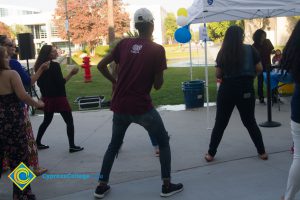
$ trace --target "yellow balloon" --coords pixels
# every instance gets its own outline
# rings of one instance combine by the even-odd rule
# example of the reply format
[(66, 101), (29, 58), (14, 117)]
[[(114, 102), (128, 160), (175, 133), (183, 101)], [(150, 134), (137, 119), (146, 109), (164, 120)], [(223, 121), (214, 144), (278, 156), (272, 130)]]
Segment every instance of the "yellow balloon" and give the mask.
[(187, 17), (188, 16), (188, 12), (187, 9), (183, 8), (179, 8), (177, 12), (177, 16), (183, 16)]

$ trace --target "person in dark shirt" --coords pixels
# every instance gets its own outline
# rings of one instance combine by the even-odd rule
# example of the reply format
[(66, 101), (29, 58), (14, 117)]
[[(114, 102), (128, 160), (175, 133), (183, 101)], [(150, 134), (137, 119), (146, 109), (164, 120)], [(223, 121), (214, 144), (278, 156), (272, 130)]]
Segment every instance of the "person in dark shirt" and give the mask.
[(71, 153), (83, 150), (85, 148), (78, 146), (76, 146), (74, 140), (74, 127), (73, 118), (70, 105), (69, 104), (66, 95), (65, 83), (74, 75), (78, 73), (78, 68), (73, 68), (67, 76), (63, 77), (62, 71), (59, 63), (53, 61), (58, 55), (56, 49), (50, 45), (44, 45), (41, 49), (35, 64), (34, 67), (35, 71), (38, 71), (41, 64), (47, 61), (50, 61), (50, 65), (48, 70), (41, 75), (37, 82), (41, 92), (42, 99), (45, 103), (44, 112), (44, 119), (42, 123), (39, 128), (36, 140), (39, 149), (46, 149), (50, 147), (41, 143), (42, 138), (47, 128), (51, 122), (53, 118), (54, 113), (56, 112), (60, 113), (65, 122), (67, 126), (67, 132), (69, 143), (69, 152)]
[(283, 48), (283, 53), (281, 61), (281, 67), (291, 73), (294, 79), (295, 83), (295, 88), (291, 103), (291, 131), (294, 144), (294, 150), (293, 161), (289, 173), (285, 195), (281, 200), (294, 200), (296, 195), (300, 190), (300, 21), (298, 21), (284, 49)]
[[(145, 8), (141, 8), (136, 11), (134, 15), (135, 26), (139, 32), (139, 37), (135, 38), (126, 38), (119, 42), (112, 52), (107, 55), (98, 65), (98, 69), (106, 78), (112, 82), (115, 86), (111, 103), (111, 109), (113, 112), (113, 119), (112, 138), (104, 157), (99, 179), (99, 184), (96, 189), (94, 195), (97, 198), (103, 198), (110, 189), (108, 183), (111, 170), (116, 155), (122, 143), (127, 129), (131, 123), (136, 123), (144, 127), (156, 140), (158, 144), (160, 152), (161, 176), (163, 182), (161, 196), (165, 198), (183, 190), (182, 183), (176, 184), (171, 183), (171, 155), (169, 141), (169, 137), (162, 120), (159, 114), (153, 106), (150, 94), (152, 87), (157, 90), (160, 89), (163, 83), (163, 71), (167, 68), (166, 61), (165, 51), (163, 47), (155, 43), (151, 40), (154, 27), (154, 19), (151, 12)], [(113, 61), (118, 65), (118, 79), (116, 80), (108, 70), (107, 65)]]
[[(266, 39), (266, 32), (261, 29), (257, 29), (253, 35), (253, 41), (254, 41), (253, 45), (259, 53), (259, 54), (261, 58), (261, 62), (263, 67), (263, 71), (266, 71), (267, 68), (271, 67), (271, 60), (270, 56), (274, 49), (274, 47), (269, 39)], [(263, 84), (264, 86), (263, 74), (259, 74), (257, 77), (258, 82), (257, 83), (257, 91), (260, 103), (265, 103), (264, 99)]]
[(241, 119), (244, 125), (247, 129), (256, 148), (260, 159), (267, 160), (268, 156), (265, 151), (262, 135), (255, 119), (255, 96), (253, 82), (256, 75), (262, 72), (262, 67), (258, 53), (252, 46), (243, 44), (244, 36), (244, 32), (242, 28), (238, 26), (230, 26), (226, 32), (222, 46), (217, 56), (216, 63), (216, 77), (222, 79), (222, 82), (218, 91), (217, 100), (217, 110), (215, 124), (212, 132), (208, 151), (204, 158), (208, 162), (213, 161), (222, 138), (224, 131), (227, 126), (234, 108), (236, 106), (240, 114)]

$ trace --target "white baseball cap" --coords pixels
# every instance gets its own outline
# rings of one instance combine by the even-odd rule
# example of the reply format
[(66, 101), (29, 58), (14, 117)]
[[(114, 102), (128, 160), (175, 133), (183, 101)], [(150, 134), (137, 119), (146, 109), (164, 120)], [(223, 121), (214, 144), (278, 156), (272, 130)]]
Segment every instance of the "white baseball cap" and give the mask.
[(154, 17), (153, 16), (151, 12), (151, 11), (146, 8), (141, 8), (137, 10), (134, 15), (134, 23), (138, 23), (149, 22), (153, 24)]

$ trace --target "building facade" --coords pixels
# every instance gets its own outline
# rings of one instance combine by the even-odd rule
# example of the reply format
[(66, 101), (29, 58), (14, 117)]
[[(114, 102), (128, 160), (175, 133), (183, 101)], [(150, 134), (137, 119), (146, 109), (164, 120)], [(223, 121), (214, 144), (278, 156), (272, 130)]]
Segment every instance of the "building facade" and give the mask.
[(40, 13), (40, 11), (36, 9), (22, 7), (18, 7), (6, 5), (1, 5), (0, 8), (0, 18), (11, 16), (20, 16), (32, 14), (36, 14)]
[(59, 37), (57, 30), (55, 26), (52, 21), (53, 16), (53, 12), (42, 12), (38, 10), (27, 8), (12, 6), (6, 6), (0, 5), (1, 14), (0, 21), (3, 22), (9, 26), (16, 25), (23, 25), (29, 28), (34, 38), (34, 42), (36, 46), (37, 51), (44, 44), (52, 44), (62, 49), (67, 49), (67, 42)]
[(246, 43), (252, 44), (254, 42), (253, 41), (252, 37), (254, 32), (258, 29), (263, 28), (267, 35), (267, 38), (271, 41), (274, 46), (285, 46), (286, 43), (289, 38), (292, 31), (294, 27), (293, 21), (291, 17), (273, 17), (275, 18), (261, 19), (245, 20), (245, 39)]

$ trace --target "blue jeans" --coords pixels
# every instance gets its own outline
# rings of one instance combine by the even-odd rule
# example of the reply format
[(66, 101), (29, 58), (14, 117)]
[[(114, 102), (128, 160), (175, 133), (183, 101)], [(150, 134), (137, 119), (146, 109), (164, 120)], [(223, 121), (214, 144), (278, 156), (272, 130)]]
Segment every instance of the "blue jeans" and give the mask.
[(109, 177), (114, 160), (124, 139), (125, 133), (127, 129), (131, 123), (135, 123), (140, 125), (144, 127), (148, 132), (150, 136), (157, 140), (160, 152), (161, 176), (163, 180), (170, 180), (171, 164), (171, 155), (169, 143), (169, 137), (162, 120), (159, 114), (155, 109), (151, 109), (151, 110), (141, 115), (118, 114), (114, 113), (113, 118), (112, 138), (104, 157), (100, 174), (99, 181), (106, 182), (106, 184), (109, 180)]
[(156, 139), (152, 134), (148, 133), (149, 135), (152, 146), (154, 147), (158, 146), (157, 140)]

